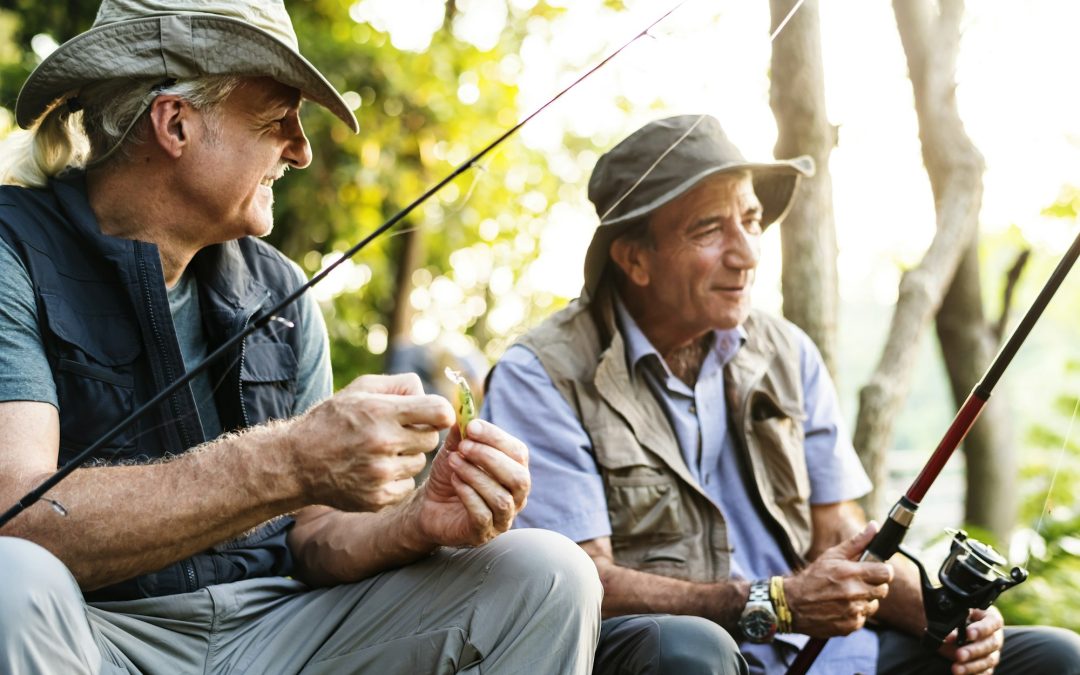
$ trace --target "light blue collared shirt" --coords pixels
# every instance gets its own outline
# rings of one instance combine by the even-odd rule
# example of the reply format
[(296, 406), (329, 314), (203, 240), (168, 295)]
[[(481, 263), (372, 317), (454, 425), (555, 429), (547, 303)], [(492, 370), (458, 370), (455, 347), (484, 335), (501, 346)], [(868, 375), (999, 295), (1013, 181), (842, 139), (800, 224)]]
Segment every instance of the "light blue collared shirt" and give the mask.
[[(693, 388), (674, 375), (619, 300), (615, 300), (616, 319), (626, 345), (627, 366), (633, 377), (644, 377), (671, 424), (690, 474), (724, 515), (732, 548), (731, 576), (754, 579), (792, 572), (777, 541), (768, 532), (742, 481), (728, 425), (722, 369), (735, 355), (746, 339), (742, 328), (714, 331), (714, 340)], [(593, 454), (589, 436), (534, 354), (520, 344), (508, 350), (491, 377), (481, 415), (524, 441), (529, 447), (533, 488), (527, 505), (518, 518), (515, 526), (551, 529), (579, 542), (612, 534), (602, 482)], [(810, 480), (812, 505), (852, 500), (868, 492), (871, 486), (844, 429), (833, 384), (815, 345), (803, 332), (792, 326), (800, 345), (800, 369), (804, 391), (805, 423), (805, 450)], [(811, 671), (815, 675), (850, 675), (854, 672), (875, 673), (878, 649), (876, 634), (864, 629), (844, 638), (831, 640)], [(755, 673), (783, 673), (795, 650), (775, 645), (744, 644), (739, 645)], [(777, 641), (801, 648), (807, 637), (784, 633)]]

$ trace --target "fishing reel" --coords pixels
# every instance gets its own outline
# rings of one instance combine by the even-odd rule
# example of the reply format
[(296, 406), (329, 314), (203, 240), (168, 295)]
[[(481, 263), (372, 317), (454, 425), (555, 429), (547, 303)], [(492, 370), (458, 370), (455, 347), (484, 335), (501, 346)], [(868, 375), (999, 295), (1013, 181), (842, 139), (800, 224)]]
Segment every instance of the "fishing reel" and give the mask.
[(938, 575), (941, 585), (934, 586), (924, 566), (911, 553), (900, 547), (899, 552), (914, 562), (919, 570), (923, 592), (923, 602), (927, 620), (927, 628), (923, 638), (924, 646), (936, 650), (954, 629), (958, 629), (956, 645), (960, 646), (966, 643), (965, 636), (970, 609), (987, 609), (1002, 592), (1025, 581), (1028, 576), (1027, 570), (1017, 566), (1006, 572), (1007, 560), (990, 546), (971, 538), (962, 530), (946, 530), (954, 535), (949, 554), (941, 565)]

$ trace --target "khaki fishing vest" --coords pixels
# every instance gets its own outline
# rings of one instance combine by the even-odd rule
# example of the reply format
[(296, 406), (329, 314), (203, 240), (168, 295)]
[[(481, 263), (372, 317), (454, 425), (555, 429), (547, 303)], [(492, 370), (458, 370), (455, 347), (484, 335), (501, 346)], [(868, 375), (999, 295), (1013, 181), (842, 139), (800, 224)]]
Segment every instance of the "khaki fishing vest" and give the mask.
[[(611, 540), (615, 562), (621, 566), (697, 582), (719, 581), (728, 577), (731, 551), (723, 515), (691, 476), (667, 418), (642, 377), (630, 377), (622, 335), (616, 329), (611, 293), (601, 293), (595, 302), (585, 306), (578, 299), (524, 336), (519, 342), (536, 354), (559, 391), (575, 412), (591, 440), (604, 485), (612, 531)], [(800, 375), (800, 349), (795, 337), (782, 320), (754, 311), (743, 325), (748, 337), (724, 372), (729, 424), (750, 485), (749, 491), (770, 535), (776, 537), (793, 568), (801, 565), (811, 543), (810, 489), (803, 445), (803, 393)]]

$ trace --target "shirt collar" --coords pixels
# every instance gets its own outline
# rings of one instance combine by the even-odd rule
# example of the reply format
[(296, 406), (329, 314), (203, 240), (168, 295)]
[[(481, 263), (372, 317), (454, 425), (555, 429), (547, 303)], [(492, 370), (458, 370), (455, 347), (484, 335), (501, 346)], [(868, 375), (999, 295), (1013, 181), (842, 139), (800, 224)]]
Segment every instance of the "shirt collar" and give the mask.
[[(613, 294), (616, 323), (624, 341), (628, 368), (632, 378), (636, 376), (639, 365), (645, 363), (658, 363), (667, 377), (674, 377), (663, 358), (645, 335), (624, 304), (619, 293)], [(714, 338), (712, 348), (721, 366), (725, 365), (733, 358), (747, 338), (745, 328), (741, 325), (731, 329), (716, 329), (712, 330)]]

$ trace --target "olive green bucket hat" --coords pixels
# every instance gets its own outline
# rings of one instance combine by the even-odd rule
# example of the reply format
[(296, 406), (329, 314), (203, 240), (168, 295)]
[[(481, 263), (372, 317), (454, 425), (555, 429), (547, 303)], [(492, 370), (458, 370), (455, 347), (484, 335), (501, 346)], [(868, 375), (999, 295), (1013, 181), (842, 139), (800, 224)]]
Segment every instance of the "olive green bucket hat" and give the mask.
[(185, 79), (216, 75), (265, 76), (301, 91), (304, 96), (332, 112), (355, 132), (359, 129), (354, 115), (330, 82), (299, 52), (297, 37), (282, 0), (103, 0), (91, 29), (62, 44), (38, 66), (25, 81), (16, 103), (16, 120), (21, 127), (28, 128), (59, 99), (76, 97), (83, 86), (95, 82), (123, 77), (140, 78)]
[(611, 243), (633, 224), (686, 193), (707, 177), (723, 172), (750, 171), (755, 192), (763, 207), (762, 228), (782, 219), (789, 208), (800, 178), (814, 174), (814, 160), (808, 156), (773, 162), (748, 162), (724, 133), (718, 121), (709, 115), (682, 115), (650, 122), (623, 140), (599, 159), (590, 177), (588, 195), (601, 219), (586, 253), (582, 299), (586, 301), (595, 294), (606, 267)]

